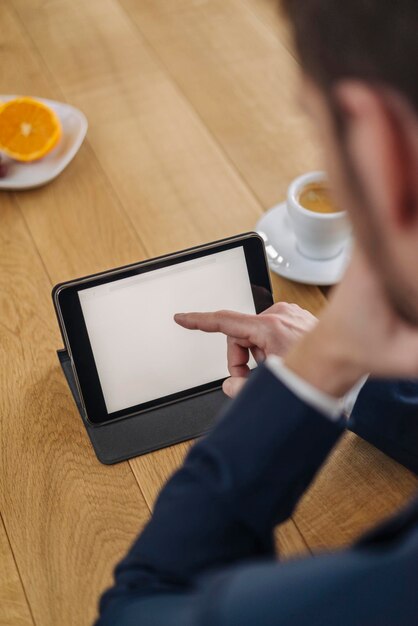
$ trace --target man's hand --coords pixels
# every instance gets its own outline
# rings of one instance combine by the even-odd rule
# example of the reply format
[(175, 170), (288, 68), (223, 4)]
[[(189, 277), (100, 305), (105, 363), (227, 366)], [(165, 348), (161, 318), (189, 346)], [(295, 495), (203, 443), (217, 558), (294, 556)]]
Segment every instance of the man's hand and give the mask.
[(267, 309), (259, 315), (253, 315), (243, 314), (231, 311), (220, 311), (212, 313), (188, 313), (175, 315), (175, 321), (184, 328), (209, 332), (221, 332), (227, 336), (227, 355), (228, 367), (231, 377), (225, 381), (223, 388), (225, 393), (230, 396), (236, 395), (244, 383), (249, 373), (248, 363), (251, 352), (257, 362), (263, 361), (268, 354), (275, 354), (282, 357), (307, 332), (313, 329), (317, 320), (312, 314), (296, 305), (280, 302)]
[(342, 396), (364, 375), (368, 373), (376, 377), (399, 378), (418, 378), (418, 329), (407, 324), (397, 316), (387, 299), (381, 286), (367, 260), (360, 251), (356, 250), (342, 282), (336, 289), (313, 332), (305, 337), (286, 355), (284, 362), (287, 367), (316, 387), (333, 396)]
[(210, 332), (221, 332), (227, 335), (228, 366), (231, 378), (224, 382), (224, 392), (232, 396), (238, 392), (249, 373), (248, 363), (250, 351), (258, 363), (270, 353), (283, 357), (286, 366), (315, 387), (335, 397), (340, 397), (350, 390), (363, 375), (370, 374), (377, 377), (400, 378), (418, 378), (418, 328), (412, 327), (399, 318), (393, 310), (368, 262), (360, 251), (356, 250), (346, 274), (317, 323), (316, 318), (296, 305), (281, 303), (275, 304), (260, 315), (246, 315), (229, 311), (220, 311), (213, 313), (189, 313), (176, 315), (175, 319), (182, 327)]

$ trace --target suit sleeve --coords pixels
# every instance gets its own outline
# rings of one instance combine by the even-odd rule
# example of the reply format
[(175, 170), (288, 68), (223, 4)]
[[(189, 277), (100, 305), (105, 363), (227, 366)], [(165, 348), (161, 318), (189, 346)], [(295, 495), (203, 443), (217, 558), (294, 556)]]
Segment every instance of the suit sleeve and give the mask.
[(273, 528), (290, 516), (301, 495), (307, 487), (344, 430), (344, 420), (331, 421), (300, 400), (279, 381), (265, 366), (261, 365), (253, 373), (239, 396), (230, 402), (213, 431), (193, 447), (183, 466), (164, 487), (157, 501), (152, 519), (116, 570), (114, 587), (103, 596), (101, 603), (101, 612), (133, 595), (137, 598), (161, 592), (185, 590), (193, 587), (196, 577), (218, 568), (256, 557), (274, 558)]
[(392, 380), (388, 381), (371, 379), (366, 382), (359, 395), (353, 409), (348, 425), (350, 429), (414, 472), (418, 475), (418, 380)]

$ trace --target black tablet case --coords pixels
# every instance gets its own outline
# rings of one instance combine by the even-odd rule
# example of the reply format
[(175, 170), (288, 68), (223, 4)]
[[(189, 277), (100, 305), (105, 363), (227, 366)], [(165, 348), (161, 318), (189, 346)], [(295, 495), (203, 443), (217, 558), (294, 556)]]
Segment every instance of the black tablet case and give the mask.
[[(212, 427), (228, 399), (220, 389), (183, 400), (118, 421), (98, 426), (91, 426), (84, 416), (68, 352), (63, 349), (57, 351), (58, 357), (72, 394), (97, 457), (103, 464), (112, 464), (202, 435)], [(386, 400), (380, 388), (374, 395), (374, 386), (378, 387), (380, 383), (369, 381), (366, 392), (361, 393), (348, 423), (348, 428), (368, 441), (418, 475), (418, 456), (416, 451), (418, 442), (418, 427), (416, 423), (416, 417), (408, 414), (405, 418), (408, 423), (391, 418), (389, 424), (382, 423), (382, 411), (376, 411), (376, 404)], [(371, 404), (367, 398), (370, 393), (375, 396)]]
[(113, 464), (137, 456), (186, 440), (197, 437), (208, 431), (215, 422), (222, 408), (228, 400), (221, 389), (214, 390), (161, 407), (140, 413), (125, 419), (96, 426), (91, 425), (85, 418), (79, 396), (69, 356), (65, 348), (57, 351), (58, 357), (72, 394), (79, 411), (97, 457), (103, 464)]

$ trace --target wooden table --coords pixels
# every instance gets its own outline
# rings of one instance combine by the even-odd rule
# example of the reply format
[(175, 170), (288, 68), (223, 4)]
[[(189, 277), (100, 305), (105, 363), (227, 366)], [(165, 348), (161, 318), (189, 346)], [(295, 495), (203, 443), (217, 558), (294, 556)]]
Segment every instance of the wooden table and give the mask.
[[(1, 93), (23, 93), (67, 101), (84, 110), (90, 122), (88, 137), (74, 161), (55, 182), (42, 189), (0, 196), (0, 406), (1, 413), (0, 532), (0, 624), (49, 626), (88, 625), (95, 618), (97, 597), (111, 581), (112, 569), (149, 517), (158, 490), (181, 461), (190, 444), (180, 445), (107, 468), (96, 460), (54, 354), (61, 342), (50, 298), (51, 286), (57, 282), (252, 229), (262, 211), (283, 198), (289, 181), (298, 174), (321, 165), (320, 153), (307, 122), (295, 103), (296, 62), (290, 50), (286, 24), (276, 16), (275, 0), (4, 0), (0, 5), (1, 41)], [(290, 521), (278, 530), (278, 540), (283, 556), (344, 544), (402, 504), (418, 485), (413, 475), (355, 436), (347, 434)], [(274, 276), (275, 299), (291, 300), (317, 313), (325, 301), (318, 288), (293, 284)]]

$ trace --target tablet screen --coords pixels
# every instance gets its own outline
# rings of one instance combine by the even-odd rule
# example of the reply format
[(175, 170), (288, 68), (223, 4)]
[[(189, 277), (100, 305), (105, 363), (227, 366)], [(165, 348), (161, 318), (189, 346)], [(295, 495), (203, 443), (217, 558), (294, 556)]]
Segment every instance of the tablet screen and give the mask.
[(176, 312), (199, 311), (232, 310), (248, 313), (255, 313), (254, 301), (243, 246), (237, 247), (96, 286), (79, 290), (78, 294), (107, 411), (112, 413), (202, 385), (228, 376), (226, 361), (226, 337), (217, 333), (210, 334), (183, 329), (174, 322), (173, 317)]

